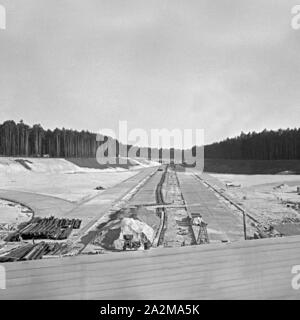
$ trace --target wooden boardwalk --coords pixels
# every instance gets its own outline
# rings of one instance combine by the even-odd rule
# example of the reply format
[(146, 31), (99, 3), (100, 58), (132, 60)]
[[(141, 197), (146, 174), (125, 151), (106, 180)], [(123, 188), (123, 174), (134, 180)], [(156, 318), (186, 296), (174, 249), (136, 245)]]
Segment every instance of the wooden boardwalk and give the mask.
[(93, 256), (81, 256), (66, 258), (1, 264), (6, 267), (7, 285), (7, 290), (0, 290), (0, 299), (173, 299), (300, 299), (300, 291), (294, 290), (291, 285), (292, 279), (295, 275), (291, 271), (293, 266), (300, 264), (300, 236), (293, 237), (243, 241), (225, 244), (214, 244), (176, 248), (160, 248), (147, 251), (115, 253)]

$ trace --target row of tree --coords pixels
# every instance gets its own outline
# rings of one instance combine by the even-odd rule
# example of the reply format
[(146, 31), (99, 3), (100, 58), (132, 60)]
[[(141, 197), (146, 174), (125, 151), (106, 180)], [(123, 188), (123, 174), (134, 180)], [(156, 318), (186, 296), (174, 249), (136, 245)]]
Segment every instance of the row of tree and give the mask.
[(300, 129), (289, 129), (283, 130), (281, 129), (276, 131), (270, 130), (272, 131), (265, 130), (259, 133), (254, 132), (246, 134), (242, 133), (237, 137), (225, 140), (205, 146), (205, 158), (234, 159), (244, 159), (267, 160), (293, 160), (300, 159)]
[[(36, 124), (31, 127), (23, 123), (22, 119), (19, 123), (9, 120), (0, 125), (0, 155), (5, 156), (16, 156), (39, 157), (47, 156), (52, 157), (72, 158), (73, 157), (95, 157), (100, 146), (105, 143), (103, 147), (104, 151), (100, 154), (115, 157), (121, 156), (126, 157), (129, 149), (131, 148), (131, 154), (150, 158), (151, 154), (157, 158), (163, 158), (163, 149), (140, 148), (129, 145), (123, 145), (113, 138), (85, 131), (79, 131), (64, 129), (44, 130), (40, 124)], [(174, 156), (174, 150), (171, 150), (171, 156)]]
[(36, 157), (47, 155), (50, 157), (90, 157), (95, 156), (97, 146), (101, 143), (96, 141), (96, 135), (87, 131), (77, 131), (64, 129), (44, 130), (40, 124), (36, 124), (31, 127), (25, 124), (21, 121), (17, 124), (13, 121), (5, 121), (0, 127), (0, 155), (9, 156), (38, 156)]
[[(96, 134), (86, 131), (79, 131), (64, 129), (44, 130), (40, 124), (36, 124), (31, 127), (22, 122), (16, 123), (10, 120), (0, 125), (0, 155), (5, 156), (36, 156), (36, 157), (48, 155), (50, 157), (95, 157), (98, 147), (103, 143), (116, 145), (116, 150), (114, 156), (120, 156), (120, 150), (128, 150), (131, 146), (124, 146), (117, 141), (109, 137), (100, 136), (100, 141)], [(300, 159), (300, 129), (291, 129), (283, 130), (281, 129), (277, 131), (272, 131), (265, 130), (259, 133), (254, 132), (246, 134), (242, 133), (237, 137), (225, 140), (205, 146), (205, 158), (233, 159), (245, 159), (268, 160), (291, 159)], [(159, 158), (163, 157), (162, 149), (139, 148), (135, 147), (135, 154), (145, 156), (145, 149), (148, 149), (148, 158), (153, 154), (159, 154)], [(174, 149), (171, 149), (171, 159), (174, 155)]]

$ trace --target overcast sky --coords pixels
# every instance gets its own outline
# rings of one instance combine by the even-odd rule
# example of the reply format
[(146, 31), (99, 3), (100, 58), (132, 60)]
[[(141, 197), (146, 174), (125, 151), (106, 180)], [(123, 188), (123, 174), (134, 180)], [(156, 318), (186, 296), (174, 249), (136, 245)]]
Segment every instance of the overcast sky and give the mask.
[(0, 30), (0, 121), (11, 119), (18, 121), (22, 119), (29, 124), (40, 123), (46, 128), (62, 127), (98, 131), (102, 128), (118, 128), (118, 120), (128, 120), (129, 128), (205, 129), (205, 139), (206, 143), (237, 135), (242, 131), (283, 128), (299, 126), (300, 102), (300, 30), (296, 31), (291, 28), (291, 8), (300, 1), (294, 0), (154, 0), (0, 0), (7, 10), (7, 30)]

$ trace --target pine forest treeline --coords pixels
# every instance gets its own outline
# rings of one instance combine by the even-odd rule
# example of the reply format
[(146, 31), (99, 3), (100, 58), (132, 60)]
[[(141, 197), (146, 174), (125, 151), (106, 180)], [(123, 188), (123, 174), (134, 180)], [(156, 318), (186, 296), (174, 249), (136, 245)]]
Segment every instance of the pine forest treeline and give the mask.
[(205, 146), (205, 157), (208, 158), (219, 159), (260, 160), (300, 160), (300, 129), (289, 129), (283, 130), (281, 129), (276, 131), (272, 131), (265, 130), (259, 133), (253, 132), (248, 134), (242, 133), (237, 137), (229, 139), (216, 143)]
[[(65, 129), (45, 130), (39, 123), (32, 126), (27, 125), (21, 120), (18, 124), (10, 120), (0, 124), (0, 156), (17, 156), (38, 157), (43, 156), (68, 158), (75, 157), (95, 157), (98, 146), (109, 139), (116, 142), (117, 146), (116, 156), (118, 156), (119, 148), (118, 142), (106, 136), (102, 142), (97, 141), (95, 133)], [(242, 133), (237, 137), (225, 140), (205, 146), (205, 157), (214, 159), (265, 160), (300, 160), (300, 129), (289, 129), (281, 130), (271, 131), (265, 130), (259, 133), (254, 132), (246, 134)], [(148, 154), (152, 153), (149, 147)], [(161, 148), (159, 151), (161, 156)]]
[(37, 157), (47, 155), (50, 157), (90, 157), (95, 156), (98, 143), (96, 140), (96, 135), (87, 131), (77, 131), (64, 129), (44, 130), (41, 125), (37, 124), (31, 127), (25, 124), (21, 121), (17, 124), (13, 121), (5, 121), (0, 127), (0, 155), (7, 156), (35, 156)]
[[(106, 146), (110, 145), (111, 149), (116, 151), (112, 156), (118, 157), (131, 148), (131, 145), (123, 145), (116, 140), (110, 137), (96, 134), (88, 131), (78, 131), (69, 129), (65, 129), (45, 130), (40, 124), (36, 124), (31, 127), (27, 125), (21, 120), (18, 124), (11, 120), (0, 123), (0, 156), (14, 156), (37, 157), (49, 156), (49, 157), (72, 158), (84, 158), (95, 157), (98, 147), (105, 142)], [(138, 157), (140, 153), (140, 148), (135, 147), (135, 153)], [(151, 155), (151, 148), (145, 148), (149, 158)], [(108, 155), (107, 148), (103, 155)], [(156, 149), (160, 156), (162, 151)]]

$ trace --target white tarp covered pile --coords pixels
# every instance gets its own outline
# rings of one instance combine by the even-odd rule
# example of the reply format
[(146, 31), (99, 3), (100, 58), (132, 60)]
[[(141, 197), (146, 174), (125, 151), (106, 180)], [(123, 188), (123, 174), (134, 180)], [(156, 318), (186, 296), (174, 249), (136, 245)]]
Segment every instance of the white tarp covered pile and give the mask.
[[(117, 249), (121, 250), (123, 249), (124, 241), (124, 235), (132, 235), (133, 237), (132, 242), (138, 241), (142, 241), (142, 234), (152, 243), (154, 239), (155, 235), (154, 231), (150, 226), (143, 222), (132, 218), (124, 218), (121, 222), (121, 230), (120, 235), (118, 239), (114, 241), (114, 247)], [(142, 250), (143, 246), (141, 246)]]

